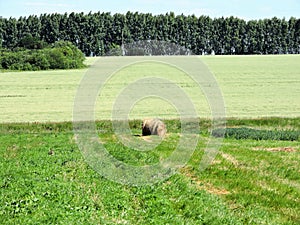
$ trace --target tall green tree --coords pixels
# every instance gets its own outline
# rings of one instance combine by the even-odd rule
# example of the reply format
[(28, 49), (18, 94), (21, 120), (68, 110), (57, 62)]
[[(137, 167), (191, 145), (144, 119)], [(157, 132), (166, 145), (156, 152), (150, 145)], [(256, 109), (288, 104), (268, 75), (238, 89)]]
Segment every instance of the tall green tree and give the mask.
[(18, 35), (17, 20), (14, 18), (11, 18), (7, 19), (3, 19), (3, 31), (2, 35), (3, 39), (3, 43), (2, 43), (5, 48), (12, 49), (16, 47), (18, 43)]
[(40, 16), (41, 24), (42, 24), (41, 29), (41, 38), (48, 43), (53, 43), (59, 40), (59, 26), (60, 20), (59, 22), (60, 16), (60, 15), (56, 13), (54, 14), (44, 14)]

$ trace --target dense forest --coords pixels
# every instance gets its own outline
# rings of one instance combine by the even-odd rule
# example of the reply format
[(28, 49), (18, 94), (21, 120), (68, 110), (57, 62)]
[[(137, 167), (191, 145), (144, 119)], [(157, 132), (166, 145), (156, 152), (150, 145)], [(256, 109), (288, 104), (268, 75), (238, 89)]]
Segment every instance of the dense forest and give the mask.
[(61, 40), (71, 42), (76, 46), (86, 55), (106, 55), (114, 50), (123, 49), (124, 45), (144, 40), (145, 42), (156, 41), (170, 43), (189, 49), (195, 54), (296, 54), (300, 53), (300, 19), (292, 17), (288, 19), (271, 18), (267, 19), (246, 21), (235, 17), (219, 18), (211, 18), (207, 16), (203, 16), (197, 17), (193, 15), (188, 16), (182, 15), (176, 15), (171, 12), (164, 15), (153, 15), (149, 13), (127, 12), (126, 14), (96, 13), (91, 12), (87, 14), (82, 13), (48, 14), (43, 14), (39, 16), (32, 16), (16, 18), (0, 18), (0, 48), (12, 50), (22, 46), (24, 38), (28, 36), (46, 43), (51, 44)]

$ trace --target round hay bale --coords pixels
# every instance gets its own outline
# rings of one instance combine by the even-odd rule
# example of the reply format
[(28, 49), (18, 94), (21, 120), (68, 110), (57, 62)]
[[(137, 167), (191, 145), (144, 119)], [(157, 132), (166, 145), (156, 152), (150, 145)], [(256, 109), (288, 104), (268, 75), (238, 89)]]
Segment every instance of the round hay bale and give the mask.
[(143, 120), (142, 129), (142, 134), (143, 136), (152, 135), (157, 135), (161, 137), (164, 137), (167, 131), (166, 126), (160, 119), (155, 118), (153, 119), (145, 119)]

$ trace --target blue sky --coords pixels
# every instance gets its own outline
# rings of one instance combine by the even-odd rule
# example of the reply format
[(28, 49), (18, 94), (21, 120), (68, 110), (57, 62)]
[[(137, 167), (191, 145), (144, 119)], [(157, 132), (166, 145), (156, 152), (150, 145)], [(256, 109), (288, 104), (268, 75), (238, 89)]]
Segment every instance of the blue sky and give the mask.
[(196, 16), (207, 15), (213, 18), (222, 16), (226, 17), (232, 15), (246, 20), (257, 19), (271, 18), (275, 16), (288, 19), (292, 16), (300, 19), (300, 0), (125, 0), (123, 1), (111, 0), (31, 0), (0, 0), (0, 16), (7, 18), (12, 17), (19, 18), (20, 16), (39, 15), (43, 13), (48, 13), (83, 12), (87, 13), (90, 11), (95, 12), (102, 11), (100, 12), (122, 13), (126, 13), (127, 11), (157, 14), (164, 14), (171, 11), (177, 15), (182, 13), (186, 15), (196, 14)]

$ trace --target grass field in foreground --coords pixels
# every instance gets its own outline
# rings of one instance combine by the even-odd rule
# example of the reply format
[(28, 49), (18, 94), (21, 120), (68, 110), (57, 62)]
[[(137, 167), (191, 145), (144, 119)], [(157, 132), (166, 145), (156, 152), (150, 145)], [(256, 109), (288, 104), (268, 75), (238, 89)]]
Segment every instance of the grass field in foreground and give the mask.
[[(208, 121), (201, 121), (201, 139), (189, 163), (175, 175), (164, 181), (152, 186), (132, 187), (115, 183), (102, 177), (88, 166), (74, 141), (74, 136), (71, 123), (62, 123), (4, 124), (0, 125), (0, 224), (168, 224), (280, 224), (300, 224), (300, 181), (299, 172), (300, 150), (298, 141), (265, 141), (225, 139), (219, 153), (210, 166), (203, 172), (199, 172), (199, 165), (208, 137)], [(101, 121), (97, 125), (101, 142), (106, 145), (108, 151), (120, 160), (130, 164), (143, 163), (151, 164), (170, 151), (169, 147), (162, 148), (158, 151), (140, 152), (124, 147), (115, 137), (112, 131), (110, 121)], [(228, 120), (228, 127), (234, 127), (243, 126), (267, 129), (299, 129), (300, 119), (277, 119), (262, 120)], [(178, 137), (177, 121), (168, 121), (169, 137)], [(140, 133), (140, 121), (135, 121), (132, 126), (133, 133)], [(173, 146), (175, 140), (167, 138), (164, 146)]]
[[(269, 117), (300, 117), (300, 71), (300, 55), (286, 55), (284, 56), (226, 56), (200, 57), (214, 75), (223, 94), (226, 109), (227, 117), (246, 118)], [(63, 71), (64, 70), (28, 72), (8, 72), (0, 73), (0, 123), (11, 122), (58, 121), (71, 121), (74, 99), (79, 84), (88, 69)], [(153, 62), (153, 60), (159, 61), (161, 57), (135, 57), (136, 61), (143, 61), (152, 60), (152, 62), (146, 62), (127, 67), (116, 73), (112, 79), (108, 81), (96, 104), (95, 110), (97, 119), (106, 119), (111, 118), (111, 108), (118, 94), (132, 81), (141, 77), (158, 75), (173, 80), (185, 91), (193, 102), (198, 112), (201, 117), (209, 117), (209, 107), (199, 87), (182, 72), (172, 67)], [(163, 118), (170, 118), (178, 116), (173, 106), (160, 99), (148, 98), (136, 103), (130, 113), (130, 118), (135, 119), (154, 114)], [(99, 62), (106, 66), (115, 67), (117, 62), (127, 57), (103, 57)], [(88, 58), (88, 64), (92, 64), (97, 58)]]

